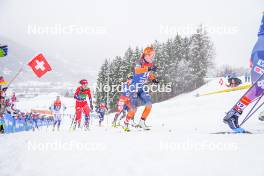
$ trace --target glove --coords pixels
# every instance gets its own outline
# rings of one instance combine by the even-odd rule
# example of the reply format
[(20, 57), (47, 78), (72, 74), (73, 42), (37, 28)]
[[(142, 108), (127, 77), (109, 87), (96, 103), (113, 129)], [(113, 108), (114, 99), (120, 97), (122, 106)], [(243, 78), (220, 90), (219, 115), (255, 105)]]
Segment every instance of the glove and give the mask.
[(84, 101), (85, 99), (86, 98), (82, 98), (78, 95), (77, 95), (73, 97), (75, 98), (75, 99), (80, 101)]
[(152, 82), (155, 84), (159, 84), (159, 81), (157, 79), (153, 79)]
[(238, 107), (236, 107), (232, 110), (238, 113), (237, 115), (239, 116), (240, 115), (243, 113), (242, 109)]
[(92, 98), (89, 98), (89, 103), (90, 101), (89, 105), (90, 103), (90, 109), (93, 110), (93, 107)]
[(90, 107), (92, 111), (93, 109), (93, 104), (90, 104)]
[(148, 71), (151, 71), (156, 72), (158, 68), (158, 67), (154, 65), (155, 66), (149, 67), (148, 66)]

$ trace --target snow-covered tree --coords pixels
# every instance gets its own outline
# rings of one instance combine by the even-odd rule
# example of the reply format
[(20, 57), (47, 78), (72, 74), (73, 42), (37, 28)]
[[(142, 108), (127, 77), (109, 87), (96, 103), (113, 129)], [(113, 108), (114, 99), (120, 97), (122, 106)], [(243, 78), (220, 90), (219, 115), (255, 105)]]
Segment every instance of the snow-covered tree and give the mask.
[(101, 67), (99, 73), (98, 72), (97, 83), (96, 98), (97, 102), (99, 102), (103, 100), (106, 100), (107, 96), (107, 92), (104, 91), (103, 86), (106, 85), (107, 85), (108, 81), (108, 72), (109, 64), (107, 58)]
[(191, 39), (191, 44), (190, 63), (191, 61), (190, 67), (189, 67), (193, 76), (193, 83), (194, 88), (196, 88), (200, 86), (204, 83), (204, 77), (206, 76), (209, 66), (211, 66), (214, 53), (212, 42), (210, 40), (207, 34), (202, 25), (200, 25), (195, 34), (192, 35), (190, 39)]
[[(212, 43), (206, 32), (200, 25), (195, 34), (194, 34), (189, 37), (184, 37), (177, 35), (163, 43), (156, 41), (152, 44), (155, 49), (156, 53), (154, 61), (159, 68), (156, 74), (157, 79), (159, 80), (159, 84), (166, 84), (170, 83), (172, 86), (172, 91), (168, 93), (164, 92), (151, 93), (153, 102), (157, 102), (165, 100), (185, 92), (190, 91), (202, 85), (209, 68), (212, 67), (214, 52)], [(133, 50), (130, 46), (125, 52), (124, 57), (116, 56), (109, 64), (107, 60), (102, 66), (98, 75), (97, 84), (110, 85), (118, 85), (127, 80), (127, 74), (132, 73), (136, 61), (139, 60), (142, 54), (142, 50), (138, 46)], [(99, 99), (107, 99), (107, 94), (109, 96), (110, 104), (109, 105), (110, 109), (114, 110), (120, 94), (115, 91), (108, 92), (109, 94), (105, 92), (97, 93)], [(108, 73), (109, 75), (109, 82), (108, 79)]]

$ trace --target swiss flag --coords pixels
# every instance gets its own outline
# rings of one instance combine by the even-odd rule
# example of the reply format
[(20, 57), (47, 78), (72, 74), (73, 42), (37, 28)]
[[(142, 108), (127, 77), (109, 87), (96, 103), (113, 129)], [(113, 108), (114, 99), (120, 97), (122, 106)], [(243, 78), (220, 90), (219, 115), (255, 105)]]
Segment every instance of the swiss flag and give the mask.
[(47, 72), (52, 70), (49, 64), (43, 55), (44, 54), (40, 54), (38, 55), (31, 60), (28, 64), (32, 69), (35, 74), (40, 78), (41, 77)]

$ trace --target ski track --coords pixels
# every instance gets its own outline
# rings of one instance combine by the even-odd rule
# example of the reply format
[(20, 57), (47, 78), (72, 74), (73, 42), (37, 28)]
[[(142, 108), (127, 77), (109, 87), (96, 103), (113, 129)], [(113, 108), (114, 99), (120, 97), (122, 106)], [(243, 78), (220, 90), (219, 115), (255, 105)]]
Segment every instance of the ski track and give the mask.
[[(115, 176), (120, 175), (182, 175), (186, 176), (191, 175), (215, 176), (232, 175), (249, 176), (247, 175), (264, 176), (264, 151), (263, 153), (264, 143), (263, 139), (264, 135), (264, 123), (257, 120), (257, 115), (254, 115), (244, 126), (247, 130), (261, 134), (230, 134), (226, 135), (210, 134), (211, 132), (229, 131), (228, 127), (222, 122), (225, 112), (229, 110), (245, 91), (238, 91), (221, 94), (198, 97), (193, 96), (198, 92), (204, 92), (213, 90), (216, 80), (193, 92), (176, 97), (164, 102), (153, 105), (153, 109), (147, 123), (152, 126), (151, 131), (145, 131), (134, 129), (130, 132), (125, 132), (120, 128), (112, 128), (110, 124), (113, 118), (114, 114), (108, 115), (105, 119), (103, 127), (99, 128), (95, 119), (90, 131), (85, 131), (81, 130), (73, 131), (69, 131), (70, 119), (65, 118), (60, 132), (52, 132), (50, 128), (42, 127), (39, 131), (33, 132), (24, 132), (0, 136), (0, 176), (41, 176), (54, 175), (58, 176), (87, 175), (111, 175)], [(55, 99), (51, 95), (46, 97), (36, 98), (32, 101), (27, 101), (19, 102), (18, 107), (29, 108), (35, 103), (39, 107), (46, 107)], [(87, 148), (75, 147), (70, 148), (50, 147), (40, 147), (50, 144), (57, 144), (88, 146)], [(67, 106), (74, 106), (74, 102), (72, 99), (62, 98)], [(143, 108), (139, 108), (136, 121), (137, 121)], [(74, 108), (68, 108), (69, 113), (74, 112)], [(35, 148), (31, 146), (39, 146)]]

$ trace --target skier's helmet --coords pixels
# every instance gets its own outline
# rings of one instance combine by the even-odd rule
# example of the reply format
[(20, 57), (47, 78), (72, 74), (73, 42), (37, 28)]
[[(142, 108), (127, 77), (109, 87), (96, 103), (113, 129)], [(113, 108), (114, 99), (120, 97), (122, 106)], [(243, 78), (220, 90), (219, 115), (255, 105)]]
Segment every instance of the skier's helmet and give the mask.
[(153, 47), (146, 47), (143, 52), (145, 54), (143, 55), (148, 55), (152, 53), (155, 53), (155, 49), (154, 51)]
[(100, 100), (99, 103), (101, 105), (105, 105), (106, 104), (104, 100)]
[(89, 82), (85, 79), (83, 79), (78, 82), (82, 85), (87, 85), (88, 83)]
[(155, 49), (154, 51), (153, 47), (146, 47), (143, 52), (143, 57), (146, 62), (151, 63), (152, 63), (152, 61), (155, 55)]

